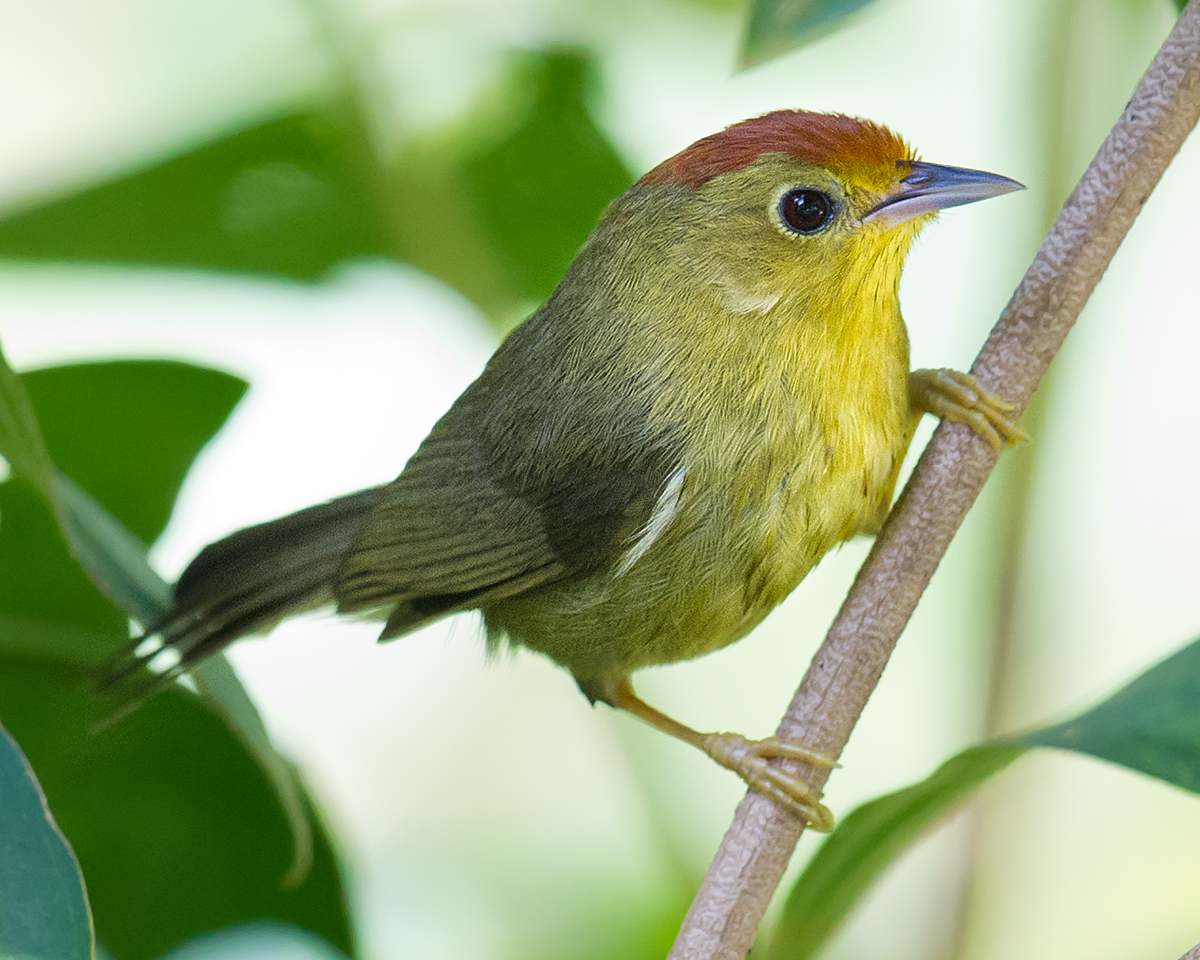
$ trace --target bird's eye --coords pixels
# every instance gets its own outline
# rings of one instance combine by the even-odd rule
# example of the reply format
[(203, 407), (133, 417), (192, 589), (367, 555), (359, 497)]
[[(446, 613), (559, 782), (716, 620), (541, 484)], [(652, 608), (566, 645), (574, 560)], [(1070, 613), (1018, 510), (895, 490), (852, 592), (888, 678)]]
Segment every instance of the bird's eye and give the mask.
[(821, 192), (809, 189), (796, 189), (785, 193), (780, 202), (780, 216), (784, 224), (790, 229), (798, 233), (807, 234), (815, 233), (823, 228), (832, 220), (835, 205), (829, 196)]

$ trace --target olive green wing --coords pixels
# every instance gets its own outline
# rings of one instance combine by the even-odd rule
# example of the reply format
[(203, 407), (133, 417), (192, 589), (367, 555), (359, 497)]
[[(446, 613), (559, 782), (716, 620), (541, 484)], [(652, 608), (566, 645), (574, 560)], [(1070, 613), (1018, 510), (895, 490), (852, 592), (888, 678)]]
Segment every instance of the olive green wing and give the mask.
[(509, 493), (489, 477), (469, 436), (456, 436), (440, 424), (394, 482), (385, 488), (342, 564), (333, 590), (340, 613), (393, 607), (383, 637), (396, 636), (447, 613), (474, 606), (565, 577), (571, 572), (568, 564), (557, 555), (544, 533), (535, 506)]
[(383, 489), (340, 568), (333, 591), (340, 612), (391, 609), (382, 638), (392, 638), (454, 611), (480, 607), (514, 595), (583, 576), (613, 564), (645, 524), (673, 468), (669, 457), (656, 452), (653, 444), (630, 443), (629, 425), (617, 430), (585, 415), (571, 416), (549, 396), (517, 403), (489, 387), (486, 375), (460, 398), (420, 447), (398, 479)]

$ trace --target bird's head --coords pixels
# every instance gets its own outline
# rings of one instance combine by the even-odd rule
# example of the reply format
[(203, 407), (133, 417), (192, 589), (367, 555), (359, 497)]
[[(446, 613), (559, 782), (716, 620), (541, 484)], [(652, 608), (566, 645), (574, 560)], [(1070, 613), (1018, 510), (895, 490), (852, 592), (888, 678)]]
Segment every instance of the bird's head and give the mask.
[(738, 123), (697, 142), (647, 173), (630, 193), (653, 207), (669, 208), (678, 243), (690, 263), (717, 287), (728, 291), (728, 304), (737, 312), (762, 312), (785, 296), (843, 304), (847, 294), (874, 295), (888, 290), (894, 296), (903, 260), (915, 234), (939, 210), (1021, 189), (1021, 183), (994, 174), (921, 162), (902, 139), (883, 126), (842, 115), (779, 111)]

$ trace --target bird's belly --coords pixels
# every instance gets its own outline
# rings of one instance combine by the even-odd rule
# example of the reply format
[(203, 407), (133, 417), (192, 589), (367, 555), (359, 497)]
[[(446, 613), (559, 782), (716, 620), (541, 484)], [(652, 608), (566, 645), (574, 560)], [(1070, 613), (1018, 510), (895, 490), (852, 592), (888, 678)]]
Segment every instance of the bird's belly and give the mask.
[(571, 583), (507, 600), (484, 612), (490, 626), (502, 628), (515, 642), (543, 652), (587, 682), (625, 676), (640, 667), (692, 658), (716, 650), (746, 635), (791, 592), (827, 551), (860, 531), (871, 529), (890, 498), (901, 445), (880, 445), (880, 456), (844, 460), (858, 465), (854, 470), (825, 469), (807, 479), (786, 471), (766, 471), (757, 475), (750, 488), (699, 481), (685, 490), (678, 513), (656, 543), (624, 571), (608, 569)]

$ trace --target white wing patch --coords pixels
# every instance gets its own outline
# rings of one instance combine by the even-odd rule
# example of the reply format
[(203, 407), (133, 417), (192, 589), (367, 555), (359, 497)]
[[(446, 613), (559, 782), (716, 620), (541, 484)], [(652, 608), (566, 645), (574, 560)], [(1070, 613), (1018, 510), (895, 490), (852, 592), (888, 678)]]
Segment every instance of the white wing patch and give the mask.
[(616, 568), (615, 575), (619, 577), (627, 573), (634, 565), (651, 547), (668, 527), (678, 512), (685, 475), (685, 468), (681, 465), (670, 476), (652, 511), (650, 516), (643, 528), (634, 535), (631, 547), (620, 560)]

